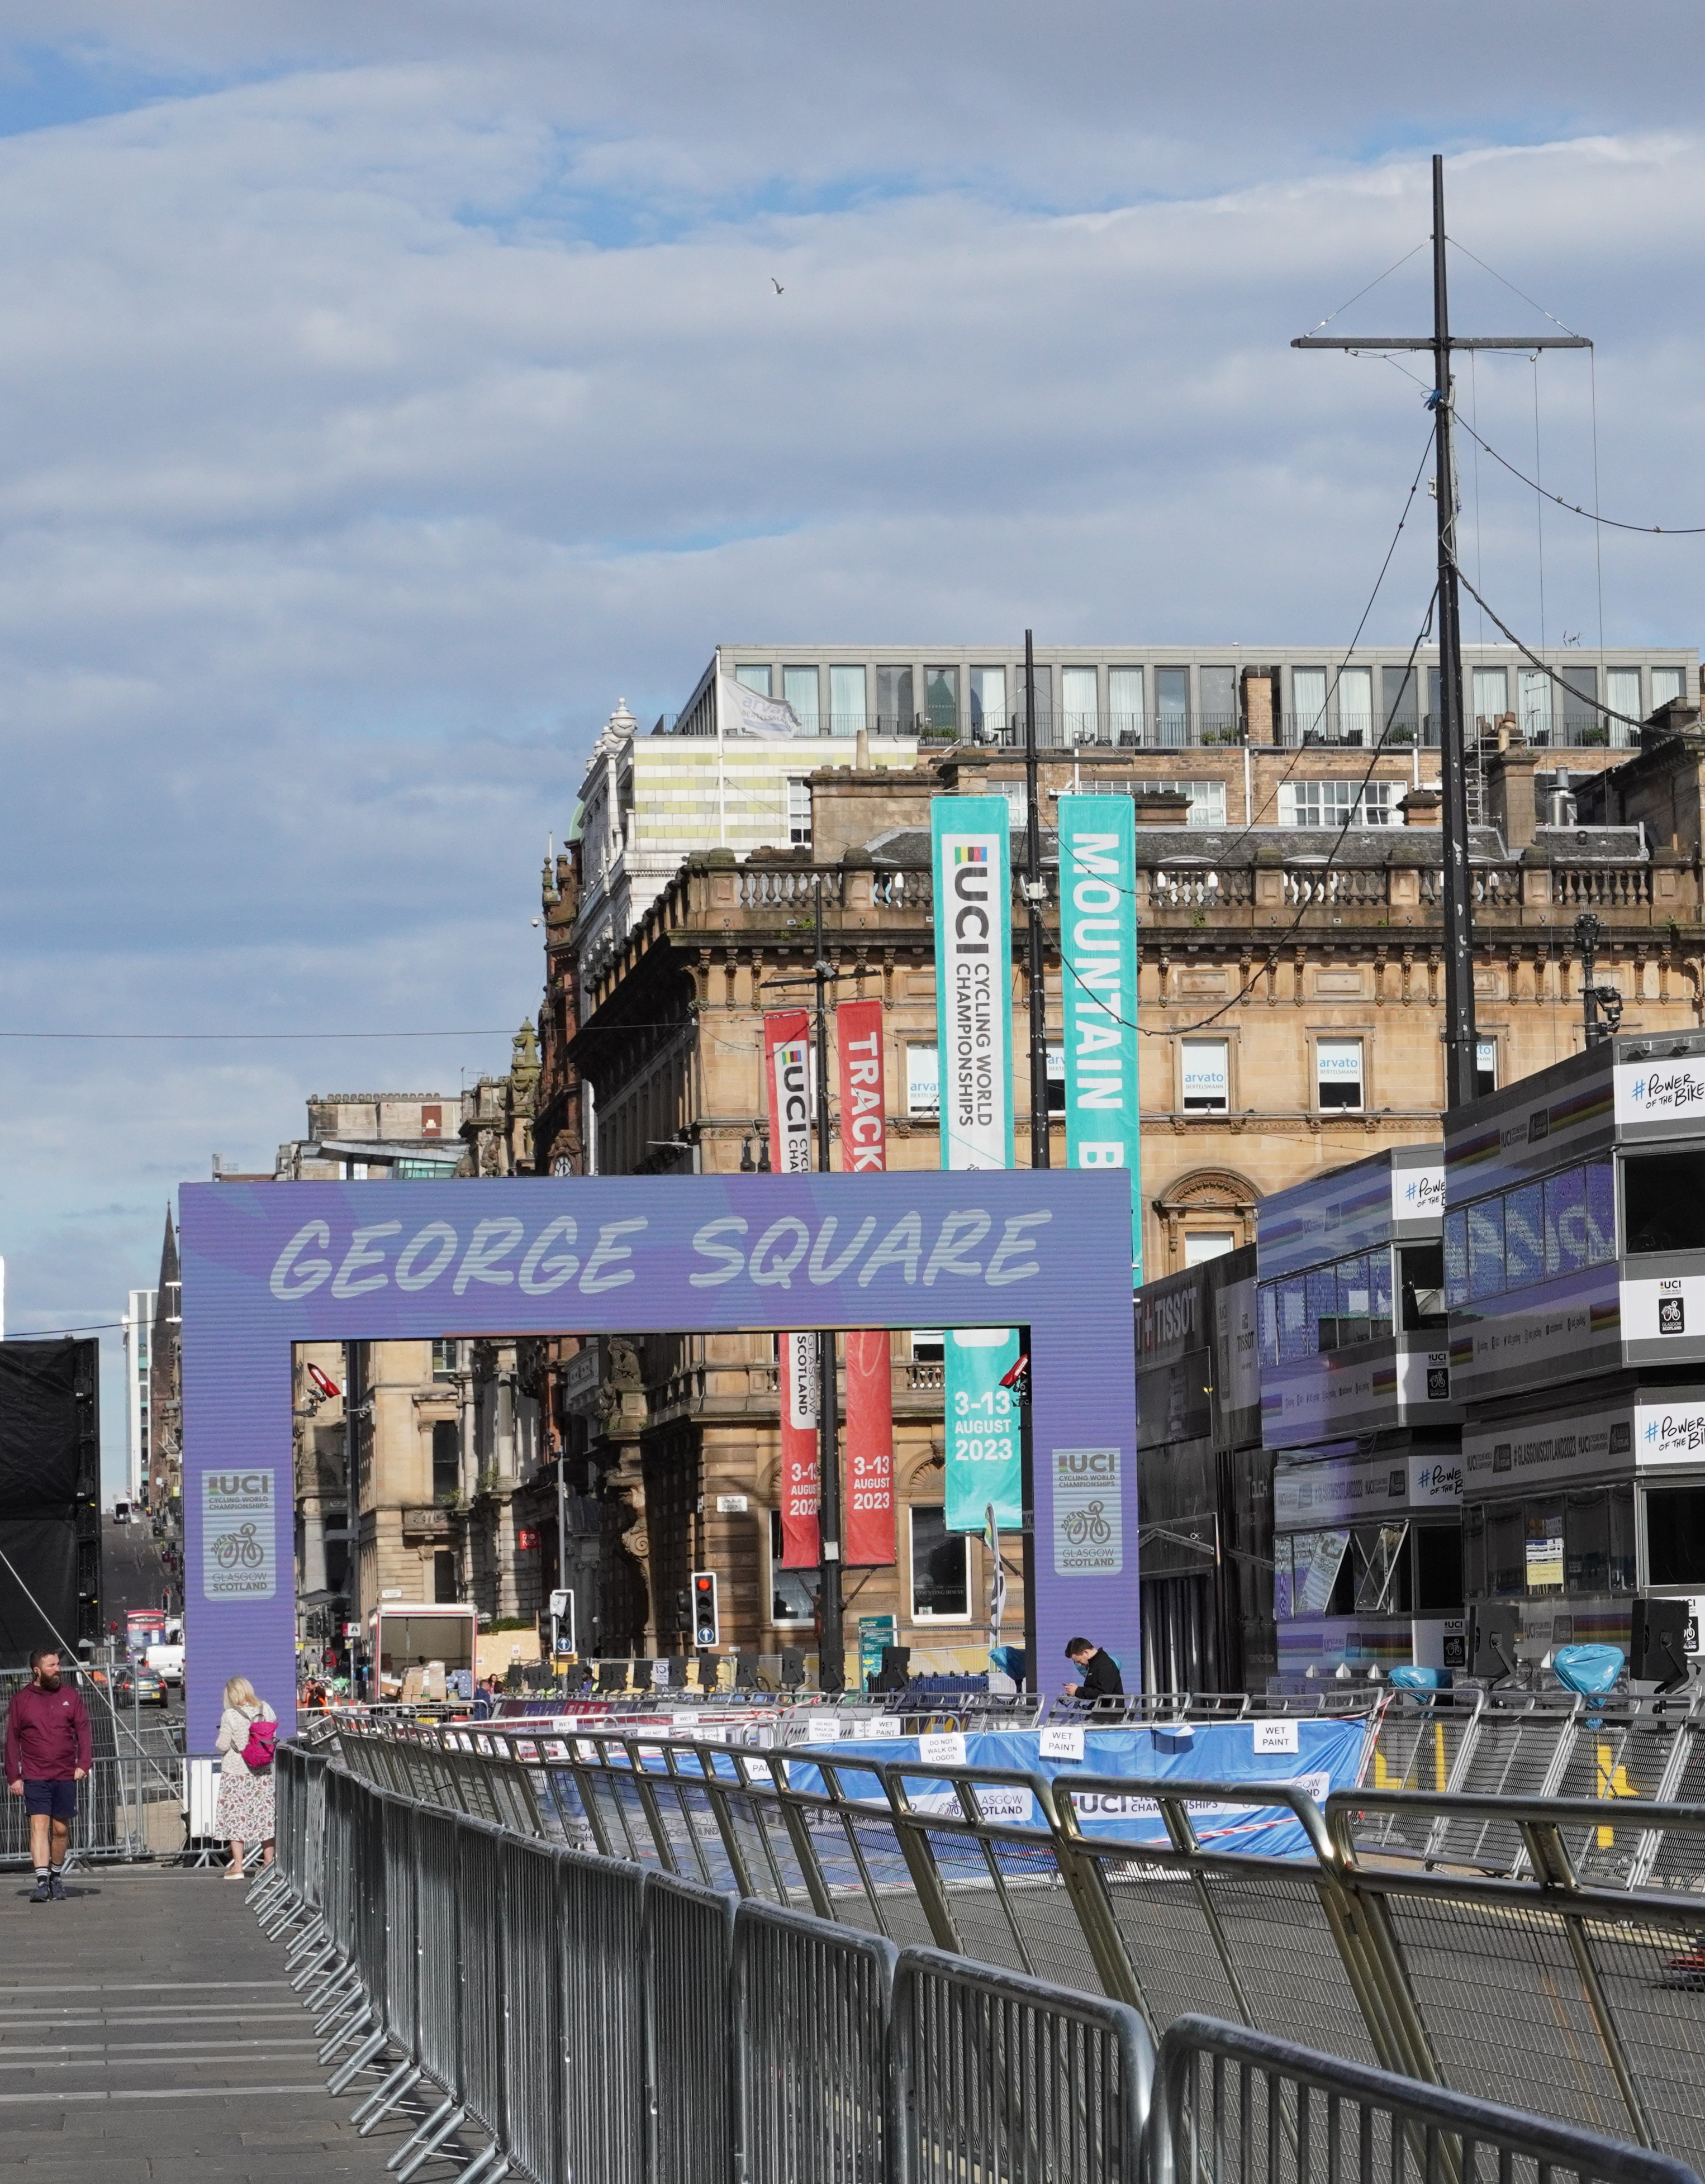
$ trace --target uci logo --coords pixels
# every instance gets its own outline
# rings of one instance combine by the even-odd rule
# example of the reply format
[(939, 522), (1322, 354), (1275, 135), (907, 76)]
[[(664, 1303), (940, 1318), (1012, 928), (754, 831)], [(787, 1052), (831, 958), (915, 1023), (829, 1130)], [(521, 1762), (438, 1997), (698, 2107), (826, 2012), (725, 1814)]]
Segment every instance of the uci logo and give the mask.
[(263, 1472), (209, 1474), (206, 1479), (206, 1490), (209, 1497), (225, 1496), (240, 1496), (247, 1499), (270, 1496), (271, 1486), (271, 1474)]
[(1066, 1450), (1056, 1452), (1057, 1474), (1063, 1479), (1111, 1479), (1117, 1475), (1117, 1451), (1113, 1450)]

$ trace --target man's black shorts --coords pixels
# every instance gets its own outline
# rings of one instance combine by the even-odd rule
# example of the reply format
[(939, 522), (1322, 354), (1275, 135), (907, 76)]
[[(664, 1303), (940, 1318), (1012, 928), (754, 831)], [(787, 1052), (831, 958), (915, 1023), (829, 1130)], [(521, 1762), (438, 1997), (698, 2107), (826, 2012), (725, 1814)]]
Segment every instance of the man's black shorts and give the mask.
[(28, 1813), (32, 1815), (45, 1815), (69, 1822), (75, 1817), (77, 1784), (72, 1780), (31, 1780), (25, 1779), (24, 1787), (25, 1803)]

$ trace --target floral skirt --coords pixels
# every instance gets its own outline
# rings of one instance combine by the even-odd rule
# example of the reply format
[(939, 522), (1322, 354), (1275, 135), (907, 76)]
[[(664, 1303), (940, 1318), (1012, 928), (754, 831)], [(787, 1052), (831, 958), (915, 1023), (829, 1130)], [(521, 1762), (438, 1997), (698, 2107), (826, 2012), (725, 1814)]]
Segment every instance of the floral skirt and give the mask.
[(226, 1773), (222, 1770), (216, 1808), (215, 1832), (226, 1840), (256, 1845), (273, 1838), (275, 1829), (275, 1791), (273, 1773)]

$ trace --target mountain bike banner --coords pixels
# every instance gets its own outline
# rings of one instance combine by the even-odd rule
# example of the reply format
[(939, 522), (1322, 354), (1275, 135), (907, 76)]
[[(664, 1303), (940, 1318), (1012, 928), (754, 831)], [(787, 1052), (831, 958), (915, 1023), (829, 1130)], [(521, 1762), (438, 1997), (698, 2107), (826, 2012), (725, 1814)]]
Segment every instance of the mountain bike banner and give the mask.
[(1018, 1335), (1011, 1329), (947, 1329), (944, 1337), (945, 1400), (944, 1524), (950, 1532), (981, 1533), (986, 1529), (988, 1509), (992, 1506), (998, 1529), (1022, 1529), (1022, 1507), (1020, 1410), (1015, 1395), (1000, 1384), (1018, 1360)]
[(1131, 1177), (1133, 1286), (1143, 1281), (1137, 1011), (1138, 944), (1135, 909), (1134, 809), (1130, 797), (1064, 794), (1057, 801), (1067, 1162), (1073, 1167), (1123, 1167)]
[[(845, 1442), (844, 1559), (850, 1567), (890, 1566), (896, 1562), (893, 1476), (892, 1338), (887, 1330), (849, 1330), (845, 1339), (846, 1439)], [(842, 1002), (835, 1013), (839, 1082), (841, 1163), (843, 1173), (881, 1173), (886, 1169), (883, 1005), (878, 1000)]]
[[(812, 1334), (777, 1333), (781, 1470), (782, 1568), (817, 1568), (820, 1562), (817, 1384), (819, 1379), (818, 1341)], [(811, 1062), (809, 1019), (804, 1009), (766, 1012), (764, 1017), (765, 1070), (772, 1169), (778, 1174), (798, 1175), (811, 1173)]]
[[(1080, 1793), (1073, 1802), (1085, 1835), (1163, 1847), (1169, 1840), (1152, 1791), (1160, 1783), (1201, 1783), (1206, 1794), (1188, 1802), (1193, 1829), (1205, 1847), (1277, 1857), (1312, 1857), (1306, 1831), (1285, 1808), (1247, 1805), (1213, 1796), (1215, 1785), (1281, 1783), (1298, 1788), (1320, 1806), (1334, 1789), (1353, 1787), (1360, 1777), (1368, 1725), (1364, 1719), (1280, 1719), (1062, 1731), (1059, 1729), (966, 1734), (964, 1763), (973, 1768), (1022, 1771), (1050, 1782), (1081, 1774), (1128, 1778), (1132, 1787)], [(926, 1749), (934, 1739), (905, 1738), (861, 1741), (833, 1747), (842, 1791), (856, 1802), (888, 1804), (879, 1778), (857, 1771), (855, 1758), (900, 1763), (907, 1802), (913, 1811), (957, 1816), (961, 1810), (955, 1785), (927, 1771), (946, 1755)], [(975, 1786), (978, 1806), (987, 1819), (1045, 1830), (1046, 1822), (1031, 1791), (1017, 1783)], [(821, 1771), (804, 1757), (788, 1762), (788, 1784), (808, 1794), (822, 1791)], [(1081, 1733), (1082, 1757), (1043, 1751), (1044, 1743), (1069, 1744)]]

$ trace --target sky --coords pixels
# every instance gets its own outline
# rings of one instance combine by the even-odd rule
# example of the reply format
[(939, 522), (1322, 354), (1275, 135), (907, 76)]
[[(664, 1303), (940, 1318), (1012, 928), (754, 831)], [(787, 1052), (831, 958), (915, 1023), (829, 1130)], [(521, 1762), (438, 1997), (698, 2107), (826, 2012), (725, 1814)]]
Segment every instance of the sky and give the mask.
[[(446, 1091), (499, 1070), (539, 994), (538, 866), (568, 825), (588, 745), (619, 697), (645, 722), (681, 704), (716, 643), (1150, 642), (1349, 643), (1425, 449), (1424, 388), (1387, 363), (1293, 352), (1288, 342), (1344, 306), (1334, 332), (1424, 332), (1429, 317), (1428, 157), (1446, 154), (1456, 327), (1527, 334), (1558, 318), (1598, 344), (1585, 356), (1478, 359), (1460, 406), (1513, 463), (1577, 499), (1635, 523), (1705, 523), (1700, 350), (1705, 139), (1693, 94), (1705, 41), (1697, 7), (1662, 4), (1089, 4), (782, 5), (470, 0), (8, 0), (0, 27), (0, 1057), (9, 1125), (0, 1172), (8, 1334), (102, 1326), (109, 1477), (124, 1446), (116, 1321), (129, 1288), (153, 1281), (167, 1204), (211, 1159), (265, 1169), (324, 1091)], [(1630, 537), (1548, 510), (1470, 445), (1462, 453), (1466, 545), (1488, 599), (1529, 640), (1697, 644), (1702, 541)], [(1411, 639), (1431, 588), (1430, 505), (1417, 502), (1366, 624), (1369, 641)]]

